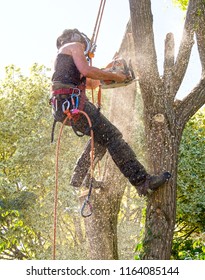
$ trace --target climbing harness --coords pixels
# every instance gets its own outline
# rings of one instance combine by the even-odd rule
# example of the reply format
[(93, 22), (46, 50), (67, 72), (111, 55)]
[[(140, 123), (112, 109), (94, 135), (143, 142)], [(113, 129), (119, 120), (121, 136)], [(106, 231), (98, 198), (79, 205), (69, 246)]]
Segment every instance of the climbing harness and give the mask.
[[(51, 143), (53, 143), (54, 139), (54, 134), (55, 128), (57, 121), (62, 121), (58, 119), (58, 112), (64, 112), (67, 107), (71, 107), (72, 106), (74, 110), (77, 105), (78, 109), (83, 110), (85, 102), (86, 95), (85, 94), (85, 86), (83, 82), (80, 86), (76, 87), (62, 88), (55, 90), (52, 91), (52, 96), (49, 102), (50, 106), (51, 104), (52, 106), (54, 116), (54, 120), (51, 133)], [(70, 121), (70, 124), (74, 131), (78, 136), (82, 136), (85, 134), (81, 134), (76, 131), (74, 126), (76, 121), (79, 119), (79, 115), (76, 114)]]

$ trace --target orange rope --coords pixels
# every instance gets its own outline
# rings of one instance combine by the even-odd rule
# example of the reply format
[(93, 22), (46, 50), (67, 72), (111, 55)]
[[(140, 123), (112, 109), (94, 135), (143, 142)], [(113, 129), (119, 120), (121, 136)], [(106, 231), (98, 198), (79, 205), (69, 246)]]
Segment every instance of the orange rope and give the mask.
[(53, 260), (57, 259), (56, 258), (56, 242), (57, 224), (57, 212), (58, 194), (58, 174), (59, 160), (60, 142), (64, 126), (69, 117), (67, 116), (61, 126), (61, 127), (58, 138), (56, 149), (56, 158), (55, 175), (55, 187), (54, 204), (54, 216), (53, 233)]
[[(57, 259), (56, 258), (56, 246), (57, 226), (57, 216), (58, 196), (58, 185), (59, 165), (59, 160), (60, 146), (60, 142), (62, 135), (63, 129), (67, 121), (67, 120), (72, 118), (72, 116), (69, 110), (67, 110), (64, 112), (67, 116), (63, 122), (60, 129), (57, 143), (56, 150), (56, 157), (55, 176), (55, 185), (54, 204), (54, 213), (53, 232), (53, 260)], [(79, 110), (78, 111), (79, 114), (83, 114), (86, 118), (88, 122), (90, 128), (91, 144), (91, 150), (90, 154), (91, 166), (90, 172), (91, 178), (92, 179), (94, 175), (94, 135), (92, 127), (92, 124), (90, 119), (86, 112)]]
[(101, 97), (102, 93), (101, 89), (101, 85), (99, 85), (98, 96), (98, 107), (100, 110), (101, 106)]
[[(98, 12), (95, 24), (92, 37), (91, 40), (91, 45), (94, 44), (96, 44), (99, 31), (101, 23), (104, 10), (106, 2), (106, 0), (101, 0), (100, 6)], [(89, 53), (90, 62), (90, 66), (92, 66), (92, 58), (94, 57), (94, 53)], [(99, 89), (98, 100), (98, 107), (100, 107), (99, 105), (101, 102), (99, 98), (100, 97), (101, 99), (101, 89)], [(94, 105), (94, 91), (92, 87), (92, 102)]]

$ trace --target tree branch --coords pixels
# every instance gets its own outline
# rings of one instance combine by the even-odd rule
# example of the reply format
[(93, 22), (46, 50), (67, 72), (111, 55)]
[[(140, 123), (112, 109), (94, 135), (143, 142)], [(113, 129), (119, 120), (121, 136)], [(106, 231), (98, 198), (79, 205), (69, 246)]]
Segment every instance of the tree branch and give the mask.
[(175, 64), (173, 68), (173, 74), (174, 82), (173, 80), (174, 87), (173, 89), (176, 96), (176, 94), (181, 84), (186, 72), (190, 57), (193, 44), (194, 44), (194, 32), (195, 14), (197, 5), (196, 0), (190, 0), (189, 3), (185, 21), (182, 39), (181, 42), (179, 49), (178, 56), (177, 56)]
[(165, 89), (167, 94), (165, 95), (171, 99), (171, 103), (174, 98), (175, 94), (173, 91), (173, 78), (172, 80), (173, 74), (174, 60), (174, 56), (175, 46), (174, 37), (172, 33), (168, 33), (165, 40), (165, 51), (164, 55), (165, 59), (164, 60), (164, 72), (163, 77)]
[(199, 9), (197, 15), (198, 15), (197, 20), (198, 21), (196, 31), (197, 44), (200, 58), (201, 63), (202, 67), (202, 75), (205, 75), (205, 27), (205, 2), (201, 1), (200, 1), (199, 5)]
[(164, 69), (164, 76), (166, 76), (170, 71), (174, 65), (174, 45), (175, 45), (174, 41), (174, 37), (172, 33), (168, 33), (165, 40), (165, 52)]
[(205, 104), (205, 77), (201, 79), (198, 85), (193, 89), (189, 95), (182, 100), (182, 102), (179, 102), (178, 106), (176, 108), (176, 119), (180, 121), (180, 127), (183, 128), (187, 121)]

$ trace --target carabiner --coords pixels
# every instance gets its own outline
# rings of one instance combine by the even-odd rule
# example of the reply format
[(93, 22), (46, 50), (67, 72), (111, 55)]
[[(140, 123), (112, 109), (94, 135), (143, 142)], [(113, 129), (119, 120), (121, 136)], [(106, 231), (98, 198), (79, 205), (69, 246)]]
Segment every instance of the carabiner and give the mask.
[(53, 110), (56, 112), (58, 108), (58, 106), (57, 99), (55, 97), (51, 97), (49, 101), (49, 105), (51, 105)]
[(78, 109), (79, 103), (79, 96), (78, 98), (79, 95), (74, 93), (73, 92), (71, 96), (71, 100), (73, 108), (74, 109)]
[(79, 88), (75, 88), (74, 86), (72, 93), (72, 94), (76, 94), (74, 95), (78, 96), (82, 93), (81, 92)]
[[(90, 202), (88, 196), (85, 200), (81, 209), (81, 213), (82, 217), (87, 218), (85, 217), (90, 217), (92, 214), (92, 209), (93, 211), (92, 206)], [(88, 208), (89, 212), (86, 214), (84, 214), (84, 212), (87, 205), (89, 209)]]
[(62, 104), (62, 111), (64, 112), (70, 108), (70, 102), (67, 100), (65, 100)]

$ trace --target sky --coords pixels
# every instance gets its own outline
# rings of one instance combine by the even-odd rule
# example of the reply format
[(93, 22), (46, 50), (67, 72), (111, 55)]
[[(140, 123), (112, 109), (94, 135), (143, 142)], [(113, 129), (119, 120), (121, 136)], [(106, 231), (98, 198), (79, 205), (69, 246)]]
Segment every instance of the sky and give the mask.
[[(2, 76), (6, 65), (13, 64), (25, 70), (29, 68), (33, 63), (45, 64), (45, 66), (52, 67), (54, 58), (56, 53), (56, 39), (65, 28), (76, 28), (91, 38), (100, 4), (100, 0), (5, 0), (1, 0), (0, 19), (1, 40), (0, 55), (0, 79)], [(102, 67), (112, 60), (113, 55), (118, 50), (123, 37), (130, 14), (128, 0), (107, 0), (106, 3), (98, 37), (96, 54), (93, 60), (93, 66)], [(164, 52), (164, 41), (165, 37), (168, 32), (173, 32), (175, 36), (176, 41), (179, 42), (183, 25), (184, 13), (178, 8), (173, 6), (172, 0), (152, 0), (152, 9), (154, 20), (155, 41), (157, 50), (159, 70), (162, 75)], [(185, 96), (199, 80), (200, 70), (199, 60), (197, 56), (195, 48), (192, 55), (190, 63), (191, 74), (188, 73), (183, 86), (180, 89), (179, 96)]]

